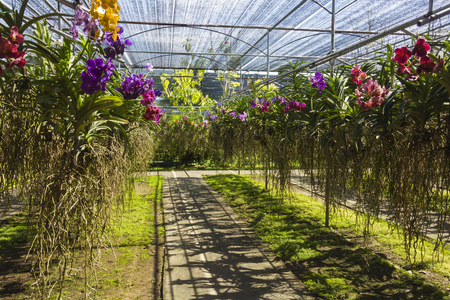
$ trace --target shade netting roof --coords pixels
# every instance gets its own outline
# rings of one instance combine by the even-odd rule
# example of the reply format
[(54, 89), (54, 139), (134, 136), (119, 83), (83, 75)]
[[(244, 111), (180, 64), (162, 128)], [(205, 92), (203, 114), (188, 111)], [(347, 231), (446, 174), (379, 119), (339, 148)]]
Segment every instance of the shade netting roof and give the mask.
[[(275, 71), (288, 61), (303, 60), (311, 62), (327, 56), (332, 50), (332, 29), (333, 1), (335, 5), (335, 20), (334, 51), (337, 52), (350, 46), (357, 47), (339, 56), (340, 61), (351, 63), (359, 62), (378, 56), (388, 43), (397, 46), (413, 45), (412, 35), (421, 35), (428, 34), (436, 38), (444, 38), (448, 35), (450, 27), (450, 2), (446, 0), (279, 0), (217, 0), (213, 1), (195, 0), (117, 0), (121, 8), (119, 25), (125, 29), (123, 35), (134, 42), (122, 59), (130, 66), (141, 67), (149, 63), (159, 69), (195, 68), (252, 71)], [(73, 9), (54, 0), (30, 0), (27, 14), (31, 16), (51, 12), (55, 9), (73, 15)], [(401, 26), (408, 22), (422, 17), (429, 12), (431, 1), (433, 13), (444, 15), (434, 21), (420, 27), (414, 23), (407, 26)], [(403, 28), (388, 35), (379, 34), (398, 26)], [(62, 21), (62, 28), (68, 28), (71, 22), (70, 18), (66, 18), (67, 22)], [(57, 19), (50, 21), (56, 27), (60, 26)], [(364, 42), (373, 37), (380, 37), (370, 43)], [(14, 4), (12, 0), (1, 0), (5, 3)], [(321, 67), (327, 66), (328, 61), (321, 62)], [(84, 5), (88, 7), (89, 1), (83, 0)]]

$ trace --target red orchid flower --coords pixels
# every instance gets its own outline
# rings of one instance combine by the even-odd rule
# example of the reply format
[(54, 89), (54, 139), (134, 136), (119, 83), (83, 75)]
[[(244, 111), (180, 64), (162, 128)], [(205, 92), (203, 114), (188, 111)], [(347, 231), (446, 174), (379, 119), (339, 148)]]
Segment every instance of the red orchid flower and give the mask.
[(15, 67), (22, 68), (25, 66), (26, 62), (26, 60), (22, 58), (25, 54), (25, 52), (23, 51), (21, 52), (19, 52), (17, 57), (15, 58), (6, 65), (7, 70), (8, 69), (12, 67)]
[(440, 55), (438, 58), (438, 62), (434, 70), (435, 72), (440, 73), (442, 71), (444, 64), (444, 59), (440, 58)]
[(409, 58), (412, 54), (410, 50), (406, 47), (402, 47), (394, 50), (394, 53), (397, 54), (393, 57), (392, 58), (393, 61), (401, 64), (405, 64)]
[(401, 63), (397, 71), (400, 74), (407, 74), (411, 75), (412, 74), (412, 70), (408, 67), (402, 64)]
[(356, 104), (367, 111), (369, 109), (369, 105), (364, 101), (357, 100), (356, 103)]
[(433, 71), (436, 65), (431, 59), (430, 57), (426, 56), (422, 58), (421, 59), (421, 63), (417, 68), (417, 73), (420, 74), (421, 72), (428, 73)]
[[(368, 111), (369, 108), (375, 108), (383, 103), (386, 97), (389, 92), (389, 89), (386, 89), (385, 86), (380, 86), (376, 80), (370, 79), (361, 87), (362, 91), (359, 91), (359, 87), (355, 91), (357, 98), (356, 104)], [(367, 102), (363, 100), (366, 99), (369, 98)]]
[(24, 38), (22, 34), (19, 34), (18, 28), (16, 26), (12, 26), (11, 31), (10, 29), (10, 34), (8, 38), (8, 39), (13, 45), (17, 46), (24, 41)]
[(426, 43), (424, 39), (418, 39), (414, 48), (412, 52), (412, 54), (422, 58), (426, 56), (428, 51), (431, 49), (430, 45)]
[(367, 76), (367, 74), (360, 69), (359, 70), (359, 65), (356, 65), (354, 69), (353, 67), (351, 70), (351, 77), (353, 81), (354, 82), (358, 85), (361, 85), (363, 81), (364, 81)]
[(18, 55), (17, 47), (10, 43), (7, 39), (0, 37), (0, 58), (16, 58)]
[(3, 73), (3, 70), (1, 66), (0, 67), (0, 75), (4, 74)]

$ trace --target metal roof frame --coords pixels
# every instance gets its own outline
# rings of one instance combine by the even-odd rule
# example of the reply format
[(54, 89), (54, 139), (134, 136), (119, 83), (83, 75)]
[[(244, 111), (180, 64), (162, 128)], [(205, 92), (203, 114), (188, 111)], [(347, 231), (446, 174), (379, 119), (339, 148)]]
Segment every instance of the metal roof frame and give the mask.
[[(185, 56), (191, 58), (199, 58), (210, 62), (208, 67), (215, 66), (222, 70), (233, 70), (243, 72), (253, 71), (266, 72), (268, 79), (261, 84), (268, 84), (279, 80), (281, 76), (273, 76), (269, 78), (271, 71), (276, 71), (283, 60), (303, 60), (308, 62), (301, 67), (291, 72), (298, 72), (306, 67), (315, 68), (328, 64), (333, 68), (335, 60), (349, 63), (370, 59), (379, 56), (378, 52), (385, 44), (379, 40), (387, 36), (405, 37), (402, 39), (394, 38), (393, 45), (403, 42), (416, 34), (407, 29), (416, 24), (423, 25), (450, 14), (450, 4), (444, 5), (444, 0), (428, 0), (428, 5), (422, 7), (425, 15), (411, 19), (382, 30), (375, 30), (352, 29), (336, 29), (336, 18), (341, 12), (345, 12), (343, 16), (348, 15), (346, 11), (362, 4), (357, 0), (280, 0), (286, 9), (282, 14), (276, 15), (270, 20), (274, 23), (267, 25), (259, 25), (237, 22), (233, 24), (200, 22), (196, 23), (184, 22), (176, 22), (173, 16), (172, 22), (148, 20), (150, 21), (128, 19), (118, 21), (121, 26), (135, 26), (126, 38), (143, 36), (138, 40), (145, 40), (150, 32), (160, 31), (160, 38), (164, 38), (163, 33), (167, 36), (170, 31), (170, 41), (165, 41), (164, 47), (160, 46), (149, 49), (127, 50), (123, 58), (133, 68), (141, 67), (143, 62), (164, 58), (168, 58), (168, 67), (162, 64), (156, 67), (174, 69), (183, 68), (175, 57)], [(220, 35), (240, 44), (234, 50), (230, 48), (231, 52), (209, 52), (196, 50), (183, 52), (176, 50), (176, 41), (173, 37), (175, 32), (178, 28), (188, 28), (196, 31), (207, 31), (213, 34), (217, 42)], [(318, 26), (304, 26), (303, 23), (309, 20), (309, 16), (301, 22), (286, 22), (309, 8), (316, 14), (326, 14), (330, 16), (328, 29)], [(306, 41), (326, 40), (319, 37), (329, 36), (330, 40), (326, 43), (322, 43), (317, 50), (306, 53), (295, 53), (291, 51)], [(63, 6), (73, 10), (75, 1), (63, 0), (43, 0), (39, 5), (45, 4), (51, 11), (63, 13)], [(70, 25), (72, 20), (61, 16), (51, 30), (62, 36), (71, 36), (62, 30)], [(29, 18), (32, 14), (39, 15), (39, 11), (34, 7), (39, 0), (30, 0), (28, 7), (30, 11)], [(342, 40), (347, 37), (354, 37), (363, 39), (343, 46)], [(380, 43), (380, 47), (376, 46), (366, 51), (359, 51), (371, 43)], [(251, 3), (258, 2), (274, 3), (268, 0), (252, 0)], [(166, 2), (159, 0), (144, 0), (150, 3)], [(176, 1), (183, 2), (182, 0), (169, 1), (175, 10)], [(450, 24), (446, 23), (436, 29), (450, 27)], [(83, 0), (84, 5), (88, 5), (90, 1)], [(266, 11), (260, 10), (259, 16)], [(296, 1), (295, 6), (288, 6)], [(339, 1), (341, 8), (336, 7)], [(293, 33), (301, 35), (294, 37)], [(243, 20), (241, 15), (238, 21)], [(228, 1), (236, 2), (240, 0)], [(196, 68), (189, 65), (187, 67)], [(301, 33), (310, 33), (305, 35)]]
[[(383, 37), (399, 31), (418, 23), (422, 24), (426, 24), (428, 20), (437, 16), (444, 16), (450, 14), (450, 4), (449, 4), (434, 12), (433, 17), (427, 15), (417, 18), (411, 20), (402, 24), (396, 26), (381, 33), (376, 35), (356, 44), (347, 47), (338, 51), (331, 53), (324, 57), (281, 75), (269, 78), (258, 84), (259, 85), (269, 84), (273, 82), (277, 81), (286, 76), (293, 73), (298, 72), (303, 69), (315, 67), (319, 65), (323, 64), (343, 55), (379, 39)], [(431, 2), (434, 0), (430, 0), (430, 4)]]

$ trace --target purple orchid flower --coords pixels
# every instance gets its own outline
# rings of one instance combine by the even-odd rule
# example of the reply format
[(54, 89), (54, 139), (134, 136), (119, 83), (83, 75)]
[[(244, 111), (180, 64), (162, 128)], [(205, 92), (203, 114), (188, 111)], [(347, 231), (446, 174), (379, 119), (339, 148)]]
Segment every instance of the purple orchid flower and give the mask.
[(124, 54), (125, 48), (132, 45), (131, 41), (127, 39), (124, 39), (122, 35), (123, 31), (122, 27), (118, 26), (119, 30), (117, 33), (117, 37), (115, 41), (113, 38), (113, 34), (107, 34), (107, 38), (106, 38), (105, 42), (108, 46), (104, 49), (105, 53), (105, 57), (114, 59)]
[(245, 121), (247, 116), (247, 113), (244, 111), (243, 113), (238, 115), (238, 117), (241, 121)]
[(97, 91), (101, 90), (106, 91), (106, 83), (110, 78), (115, 68), (110, 59), (105, 64), (102, 59), (99, 58), (94, 60), (90, 58), (87, 62), (87, 70), (82, 72), (81, 77), (82, 80), (81, 89), (88, 94), (92, 94)]
[(318, 89), (319, 94), (320, 93), (325, 89), (326, 85), (326, 83), (324, 79), (321, 75), (321, 73), (317, 72), (316, 72), (314, 77), (311, 77), (310, 79), (312, 86), (312, 87)]
[(145, 65), (145, 70), (146, 68), (147, 72), (153, 72), (153, 65), (149, 63)]
[[(119, 91), (123, 95), (124, 99), (135, 99), (140, 96), (149, 91), (153, 89), (152, 88), (154, 83), (151, 78), (145, 79), (142, 73), (138, 75), (133, 73), (131, 76), (125, 78), (120, 87), (115, 90)], [(157, 96), (155, 91), (155, 97)]]

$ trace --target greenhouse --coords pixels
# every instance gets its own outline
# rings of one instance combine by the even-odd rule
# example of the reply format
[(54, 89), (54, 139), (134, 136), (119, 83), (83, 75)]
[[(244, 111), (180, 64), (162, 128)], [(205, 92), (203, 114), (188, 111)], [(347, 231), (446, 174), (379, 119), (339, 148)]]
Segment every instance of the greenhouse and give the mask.
[(374, 1), (352, 0), (231, 0), (227, 1), (173, 0), (0, 0), (0, 299), (450, 299), (450, 2), (442, 0)]

